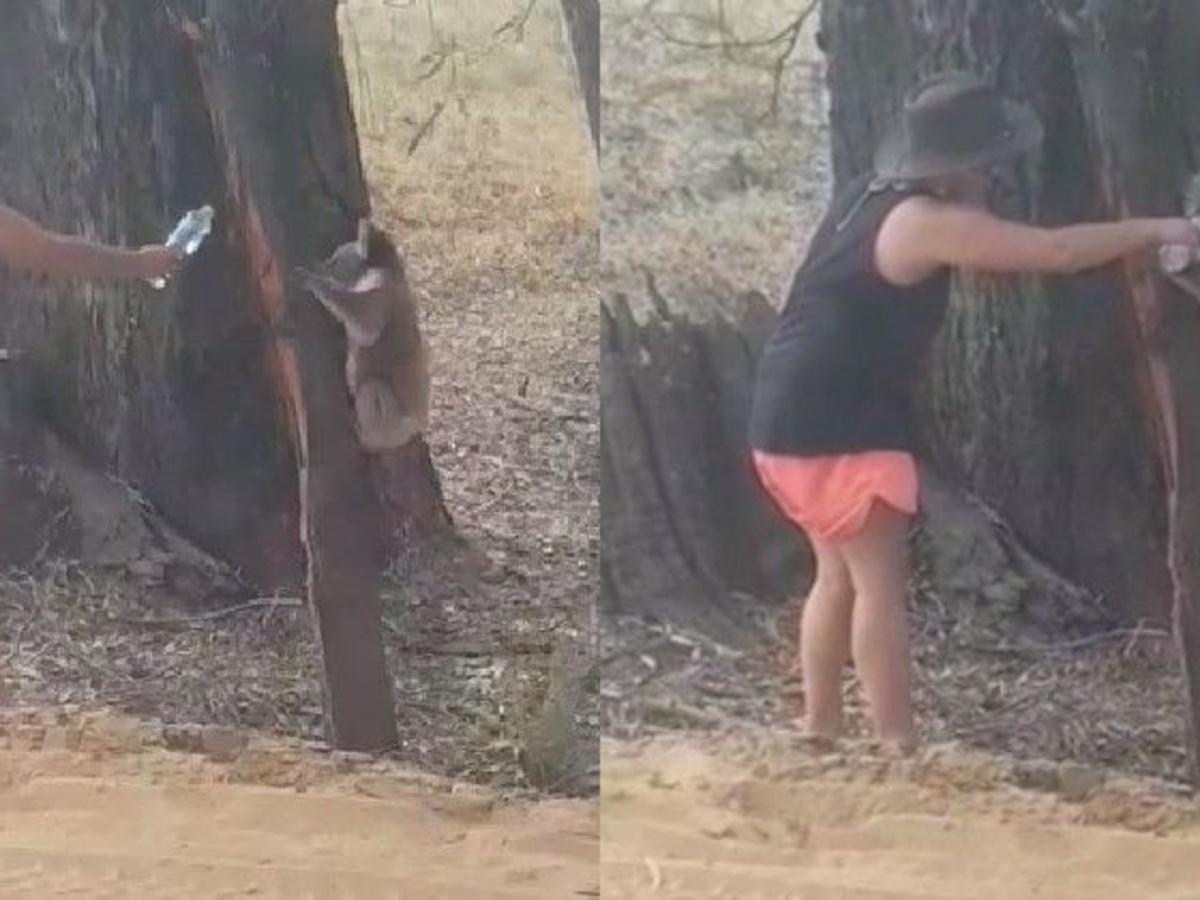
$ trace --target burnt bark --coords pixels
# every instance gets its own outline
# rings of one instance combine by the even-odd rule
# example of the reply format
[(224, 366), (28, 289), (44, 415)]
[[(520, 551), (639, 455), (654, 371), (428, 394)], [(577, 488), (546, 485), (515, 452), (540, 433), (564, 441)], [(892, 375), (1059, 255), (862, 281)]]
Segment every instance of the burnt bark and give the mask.
[[(1128, 3), (1098, 0), (1077, 16), (1062, 11), (1062, 25), (1067, 31), (1107, 206), (1123, 215), (1179, 214), (1181, 190), (1200, 151), (1200, 87), (1195, 80), (1200, 73), (1193, 42), (1200, 37), (1200, 9), (1158, 2)], [(1160, 459), (1166, 474), (1169, 531), (1168, 556), (1174, 587), (1174, 625), (1188, 681), (1193, 776), (1200, 785), (1200, 574), (1200, 410), (1200, 311), (1194, 301), (1141, 260), (1131, 260), (1120, 272), (1134, 324), (1130, 331), (1146, 373), (1144, 396), (1157, 428)]]
[(287, 5), (243, 0), (208, 0), (203, 19), (178, 18), (176, 24), (198, 62), (223, 176), (229, 223), (246, 245), (251, 298), (269, 320), (288, 304), (295, 312), (293, 346), (278, 343), (269, 348), (275, 359), (276, 390), (286, 404), (299, 472), (300, 535), (305, 551), (309, 600), (317, 628), (325, 675), (328, 729), (336, 747), (372, 751), (394, 746), (398, 739), (381, 637), (379, 583), (386, 552), (382, 505), (370, 484), (366, 456), (358, 444), (344, 377), (345, 358), (340, 329), (316, 304), (290, 295), (301, 290), (289, 272), (351, 236), (357, 216), (366, 214), (366, 193), (349, 106), (349, 94), (338, 50), (335, 5), (322, 0), (291, 0)]
[(560, 0), (574, 61), (577, 78), (585, 104), (590, 131), (596, 153), (600, 154), (601, 130), (600, 120), (601, 36), (601, 21), (599, 0)]
[(801, 545), (783, 519), (764, 502), (755, 483), (744, 437), (756, 360), (775, 315), (764, 297), (752, 293), (740, 298), (699, 297), (673, 298), (659, 293), (650, 278), (645, 297), (606, 296), (602, 308), (601, 355), (601, 527), (603, 538), (601, 606), (606, 615), (635, 614), (698, 630), (735, 645), (756, 634), (754, 614), (764, 601), (782, 601), (798, 583), (806, 562)]

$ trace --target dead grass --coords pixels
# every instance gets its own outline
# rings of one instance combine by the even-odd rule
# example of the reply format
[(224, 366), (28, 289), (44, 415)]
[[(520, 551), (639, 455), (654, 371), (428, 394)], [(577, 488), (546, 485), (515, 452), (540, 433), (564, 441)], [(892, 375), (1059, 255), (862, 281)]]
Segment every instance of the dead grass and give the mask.
[[(594, 252), (597, 200), (595, 167), (590, 157), (582, 109), (564, 53), (556, 3), (538, 2), (523, 35), (493, 32), (526, 5), (515, 0), (442, 0), (397, 8), (375, 0), (351, 0), (342, 11), (343, 33), (362, 146), (377, 214), (394, 229), (411, 256), (418, 286), (427, 290), (432, 304), (450, 303), (470, 292), (491, 289), (502, 276), (507, 287), (531, 292), (581, 284), (575, 268)], [(422, 76), (444, 59), (432, 78)], [(411, 144), (424, 132), (424, 136), (410, 154)]]
[[(753, 288), (778, 298), (828, 194), (826, 111), (820, 63), (814, 47), (815, 16), (802, 36), (796, 61), (784, 74), (779, 118), (770, 118), (771, 72), (740, 54), (728, 57), (718, 51), (693, 49), (665, 38), (663, 33), (687, 40), (711, 41), (718, 38), (716, 0), (660, 0), (649, 13), (644, 0), (613, 0), (604, 10), (603, 272), (607, 290), (639, 290), (639, 268), (652, 268), (666, 290), (676, 296), (696, 286), (734, 293)], [(764, 0), (730, 7), (736, 35), (748, 41), (772, 33), (795, 16), (798, 4), (790, 0)]]
[[(944, 607), (923, 597), (913, 612), (917, 712), (923, 742), (953, 742), (1018, 759), (1081, 764), (1181, 783), (1188, 780), (1181, 698), (1184, 684), (1172, 648), (1158, 640), (1109, 641), (1072, 649), (1016, 651), (944, 639), (954, 625), (943, 619)], [(696, 635), (668, 631), (627, 619), (606, 630), (602, 652), (616, 654), (604, 673), (604, 734), (622, 738), (675, 729), (721, 730), (763, 726), (795, 731), (803, 708), (803, 687), (795, 671), (796, 606), (781, 613), (777, 637), (752, 654), (725, 651)], [(864, 700), (848, 669), (846, 687), (849, 738), (861, 740), (870, 735)]]

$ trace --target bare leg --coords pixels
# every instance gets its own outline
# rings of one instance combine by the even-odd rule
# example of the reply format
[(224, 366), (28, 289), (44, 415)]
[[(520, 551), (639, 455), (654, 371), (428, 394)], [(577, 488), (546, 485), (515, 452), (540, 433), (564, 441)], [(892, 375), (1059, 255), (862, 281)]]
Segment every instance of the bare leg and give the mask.
[(817, 560), (816, 578), (803, 607), (800, 638), (800, 651), (804, 690), (806, 730), (813, 737), (834, 738), (842, 731), (842, 674), (850, 655), (851, 620), (854, 598), (849, 569), (837, 548), (816, 539), (810, 538)]
[(864, 687), (879, 739), (909, 747), (916, 739), (911, 700), (911, 660), (906, 613), (907, 586), (909, 570), (907, 540), (910, 517), (883, 503), (876, 502), (862, 533), (837, 546), (848, 566), (855, 593), (852, 630), (852, 648), (855, 667)]

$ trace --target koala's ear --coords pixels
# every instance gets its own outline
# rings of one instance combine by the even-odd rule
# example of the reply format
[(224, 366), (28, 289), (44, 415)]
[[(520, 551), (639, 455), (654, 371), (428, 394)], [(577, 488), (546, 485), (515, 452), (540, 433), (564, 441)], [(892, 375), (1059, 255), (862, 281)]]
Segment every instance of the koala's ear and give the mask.
[(369, 247), (371, 232), (371, 221), (367, 218), (361, 218), (358, 220), (357, 241), (358, 252), (363, 260), (367, 259), (369, 254)]

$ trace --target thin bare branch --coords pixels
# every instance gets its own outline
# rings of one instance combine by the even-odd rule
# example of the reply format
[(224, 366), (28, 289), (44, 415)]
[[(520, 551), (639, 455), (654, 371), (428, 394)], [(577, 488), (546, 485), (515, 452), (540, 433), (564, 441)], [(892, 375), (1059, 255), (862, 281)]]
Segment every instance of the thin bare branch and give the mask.
[(790, 21), (776, 31), (763, 38), (743, 39), (734, 34), (725, 14), (724, 7), (720, 7), (716, 24), (717, 38), (713, 40), (701, 40), (684, 38), (667, 30), (654, 13), (655, 1), (651, 0), (644, 9), (652, 26), (662, 39), (670, 43), (685, 47), (702, 50), (719, 50), (727, 57), (732, 59), (736, 50), (749, 51), (774, 50), (765, 66), (772, 76), (772, 86), (769, 117), (774, 118), (778, 115), (783, 79), (788, 64), (794, 54), (805, 26), (812, 15), (819, 7), (820, 0), (809, 0)]

